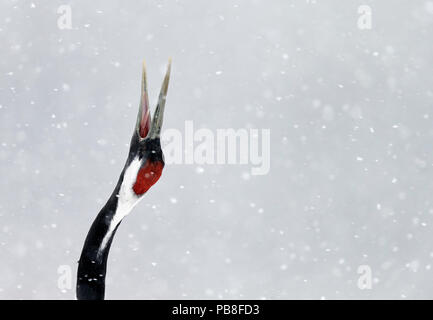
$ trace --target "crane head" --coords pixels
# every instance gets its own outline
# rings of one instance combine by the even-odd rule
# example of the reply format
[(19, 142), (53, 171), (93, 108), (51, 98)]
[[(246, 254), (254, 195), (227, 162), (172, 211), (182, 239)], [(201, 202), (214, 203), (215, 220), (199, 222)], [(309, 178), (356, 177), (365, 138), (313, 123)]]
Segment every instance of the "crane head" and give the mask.
[(164, 165), (164, 156), (161, 148), (160, 137), (166, 98), (170, 76), (171, 60), (169, 60), (167, 71), (161, 89), (157, 105), (152, 120), (150, 115), (145, 63), (143, 64), (140, 105), (135, 128), (131, 141), (130, 148), (130, 154), (128, 159), (130, 162), (135, 161), (136, 165), (136, 170), (134, 170), (135, 179), (132, 184), (132, 189), (135, 195), (139, 197), (149, 190), (158, 180), (161, 176)]

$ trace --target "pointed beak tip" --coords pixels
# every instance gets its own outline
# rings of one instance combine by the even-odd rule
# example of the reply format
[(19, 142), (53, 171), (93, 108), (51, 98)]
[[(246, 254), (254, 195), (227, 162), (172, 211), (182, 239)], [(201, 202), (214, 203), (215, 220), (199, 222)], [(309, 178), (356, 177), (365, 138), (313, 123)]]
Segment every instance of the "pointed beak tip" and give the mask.
[(146, 63), (144, 59), (143, 58), (142, 67), (142, 77), (145, 78), (146, 78)]
[(172, 60), (171, 56), (168, 60), (167, 73), (169, 75), (170, 75)]

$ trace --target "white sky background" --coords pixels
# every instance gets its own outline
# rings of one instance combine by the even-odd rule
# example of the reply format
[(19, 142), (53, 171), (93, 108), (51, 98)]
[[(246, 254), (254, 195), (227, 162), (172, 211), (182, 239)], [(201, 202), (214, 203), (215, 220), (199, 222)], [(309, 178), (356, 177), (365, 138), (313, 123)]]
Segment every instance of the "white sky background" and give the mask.
[[(239, 165), (203, 166), (204, 172), (197, 171), (197, 165), (167, 165), (162, 177), (118, 229), (109, 258), (106, 295), (107, 299), (212, 298), (286, 299), (291, 298), (431, 298), (433, 294), (433, 118), (433, 46), (433, 2), (422, 1), (101, 1), (23, 1), (1, 1), (0, 8), (0, 299), (74, 299), (76, 265), (86, 234), (93, 220), (112, 191), (123, 166), (138, 107), (142, 58), (147, 60), (151, 104), (154, 108), (168, 57), (173, 57), (173, 66), (163, 128), (176, 128), (183, 131), (185, 120), (193, 120), (196, 128), (269, 128), (271, 132), (271, 170), (267, 176), (247, 176), (251, 166)], [(57, 287), (59, 265), (71, 265), (73, 272), (73, 289), (63, 292)], [(358, 5), (371, 5), (373, 22), (371, 31), (357, 29)], [(64, 3), (72, 6), (72, 30), (59, 30), (57, 8)], [(359, 290), (357, 269), (361, 265), (371, 266), (374, 282), (371, 290)]]

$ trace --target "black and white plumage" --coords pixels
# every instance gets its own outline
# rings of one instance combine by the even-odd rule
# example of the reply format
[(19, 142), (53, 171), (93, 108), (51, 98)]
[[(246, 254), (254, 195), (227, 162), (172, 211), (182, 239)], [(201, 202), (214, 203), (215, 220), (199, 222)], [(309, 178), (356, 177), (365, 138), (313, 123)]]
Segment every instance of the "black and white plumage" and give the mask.
[(143, 70), (141, 92), (141, 98), (137, 121), (131, 140), (128, 158), (113, 192), (105, 205), (101, 210), (94, 221), (87, 235), (79, 261), (77, 277), (77, 300), (103, 300), (105, 295), (105, 280), (109, 250), (116, 231), (124, 217), (129, 214), (134, 207), (152, 185), (158, 181), (164, 167), (164, 158), (160, 142), (160, 135), (163, 119), (166, 97), (170, 75), (171, 62), (170, 60), (162, 86), (157, 106), (152, 121), (150, 116), (145, 64), (143, 64)]

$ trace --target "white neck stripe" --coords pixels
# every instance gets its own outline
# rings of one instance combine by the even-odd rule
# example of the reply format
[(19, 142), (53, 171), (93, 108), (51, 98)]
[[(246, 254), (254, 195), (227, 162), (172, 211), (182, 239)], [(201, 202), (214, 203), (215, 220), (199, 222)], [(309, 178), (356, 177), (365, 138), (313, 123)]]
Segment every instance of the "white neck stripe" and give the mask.
[(113, 232), (118, 225), (124, 217), (128, 215), (141, 198), (136, 195), (132, 188), (136, 181), (137, 175), (139, 170), (141, 166), (141, 162), (136, 156), (129, 165), (126, 169), (124, 175), (122, 183), (119, 190), (118, 196), (118, 201), (115, 213), (111, 222), (107, 233), (104, 237), (98, 252), (98, 257), (105, 248), (109, 239), (110, 239)]

